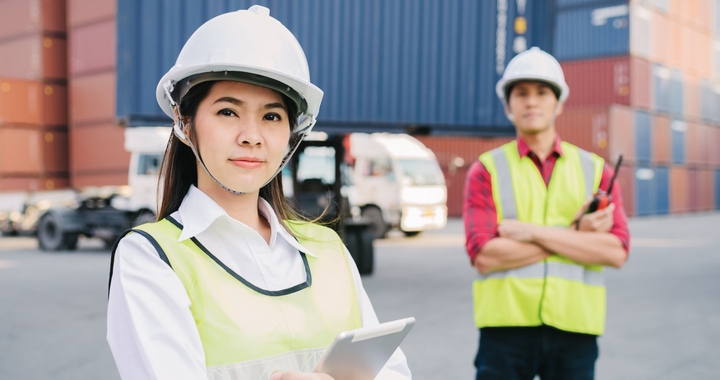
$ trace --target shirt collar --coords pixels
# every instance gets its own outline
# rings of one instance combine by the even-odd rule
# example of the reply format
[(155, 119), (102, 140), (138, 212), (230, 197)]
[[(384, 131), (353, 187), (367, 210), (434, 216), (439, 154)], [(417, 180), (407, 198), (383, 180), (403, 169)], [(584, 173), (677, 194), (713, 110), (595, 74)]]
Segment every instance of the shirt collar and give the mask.
[[(521, 157), (527, 156), (531, 151), (530, 147), (527, 144), (521, 137), (517, 137), (517, 144), (518, 152)], [(551, 153), (556, 153), (560, 156), (563, 156), (562, 146), (561, 145), (562, 141), (560, 137), (556, 133), (553, 148)]]
[[(181, 242), (194, 237), (206, 230), (218, 219), (222, 218), (249, 228), (242, 223), (232, 218), (213, 200), (207, 195), (192, 184), (178, 210), (179, 215), (183, 225), (183, 229), (177, 242)], [(270, 249), (274, 246), (277, 239), (278, 235), (295, 248), (304, 253), (313, 257), (317, 257), (316, 255), (298, 242), (296, 238), (289, 233), (279, 221), (274, 212), (271, 206), (267, 201), (260, 197), (258, 201), (258, 210), (269, 222), (271, 228)]]

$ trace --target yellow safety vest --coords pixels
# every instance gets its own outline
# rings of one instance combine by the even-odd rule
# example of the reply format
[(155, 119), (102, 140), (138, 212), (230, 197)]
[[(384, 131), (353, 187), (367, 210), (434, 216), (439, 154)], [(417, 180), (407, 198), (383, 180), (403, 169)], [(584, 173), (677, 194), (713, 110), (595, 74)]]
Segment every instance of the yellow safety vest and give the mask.
[(268, 291), (256, 287), (226, 266), (194, 238), (178, 242), (183, 226), (170, 218), (155, 223), (144, 224), (133, 230), (147, 237), (157, 250), (161, 258), (169, 264), (182, 282), (191, 300), (190, 310), (195, 320), (205, 353), (209, 379), (268, 379), (274, 370), (311, 372), (327, 348), (339, 332), (361, 327), (361, 314), (353, 276), (341, 240), (333, 230), (310, 223), (286, 222), (287, 226), (297, 234), (300, 244), (315, 254), (315, 258), (301, 253), (307, 276), (306, 282), (284, 290)]
[[(549, 325), (565, 331), (601, 335), (604, 330), (606, 307), (606, 292), (603, 279), (603, 267), (598, 265), (583, 265), (559, 255), (553, 255), (543, 261), (523, 267), (481, 275), (473, 284), (474, 316), (477, 327), (524, 326)], [(520, 157), (516, 140), (486, 153), (479, 158), (491, 176), (493, 200), (497, 211), (498, 223), (508, 218), (538, 225), (568, 228), (576, 213), (588, 198), (598, 190), (604, 165), (604, 159), (562, 141), (562, 156), (557, 159), (551, 178), (547, 186), (533, 161), (528, 156)]]

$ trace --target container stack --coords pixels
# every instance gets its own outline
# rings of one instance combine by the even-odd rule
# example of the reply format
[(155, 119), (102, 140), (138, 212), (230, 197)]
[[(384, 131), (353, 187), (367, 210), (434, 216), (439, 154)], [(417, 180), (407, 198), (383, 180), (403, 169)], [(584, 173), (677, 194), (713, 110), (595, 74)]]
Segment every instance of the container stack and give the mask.
[(624, 157), (624, 163), (618, 176), (623, 192), (625, 208), (629, 215), (649, 215), (720, 209), (720, 106), (720, 27), (714, 16), (720, 4), (718, 0), (651, 0), (623, 2), (613, 1), (595, 1), (587, 5), (581, 0), (558, 0), (552, 52), (561, 63), (570, 89), (570, 95), (563, 113), (556, 121), (559, 134), (568, 141), (598, 154), (614, 165), (621, 153)]
[(116, 23), (117, 5), (116, 0), (67, 0), (69, 95), (70, 152), (70, 180), (73, 187), (80, 188), (91, 186), (118, 185), (127, 184), (128, 173), (129, 153), (124, 150), (124, 129), (115, 123), (116, 83)]
[(63, 188), (68, 186), (68, 140), (65, 0), (0, 0), (0, 89), (0, 191), (30, 191)]

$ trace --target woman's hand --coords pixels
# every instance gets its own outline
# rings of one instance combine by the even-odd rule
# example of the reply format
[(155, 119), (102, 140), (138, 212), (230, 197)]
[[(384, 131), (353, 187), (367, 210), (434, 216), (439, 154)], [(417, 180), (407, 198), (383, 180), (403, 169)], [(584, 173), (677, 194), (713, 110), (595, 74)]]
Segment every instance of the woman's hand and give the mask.
[(286, 372), (276, 371), (272, 373), (271, 380), (335, 380), (330, 376), (323, 373), (312, 373), (290, 372)]

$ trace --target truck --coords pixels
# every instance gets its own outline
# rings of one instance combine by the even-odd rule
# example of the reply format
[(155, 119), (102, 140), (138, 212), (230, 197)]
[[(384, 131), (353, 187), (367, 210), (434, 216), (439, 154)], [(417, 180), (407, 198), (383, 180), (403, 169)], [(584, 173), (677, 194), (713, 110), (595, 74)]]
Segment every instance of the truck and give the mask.
[(374, 238), (383, 238), (391, 228), (397, 228), (407, 236), (414, 236), (425, 230), (444, 228), (447, 222), (447, 189), (444, 177), (434, 153), (417, 139), (407, 134), (397, 133), (350, 133), (349, 138), (349, 159), (352, 163), (350, 172), (353, 184), (349, 190), (350, 205), (359, 209), (363, 218), (370, 223)]

